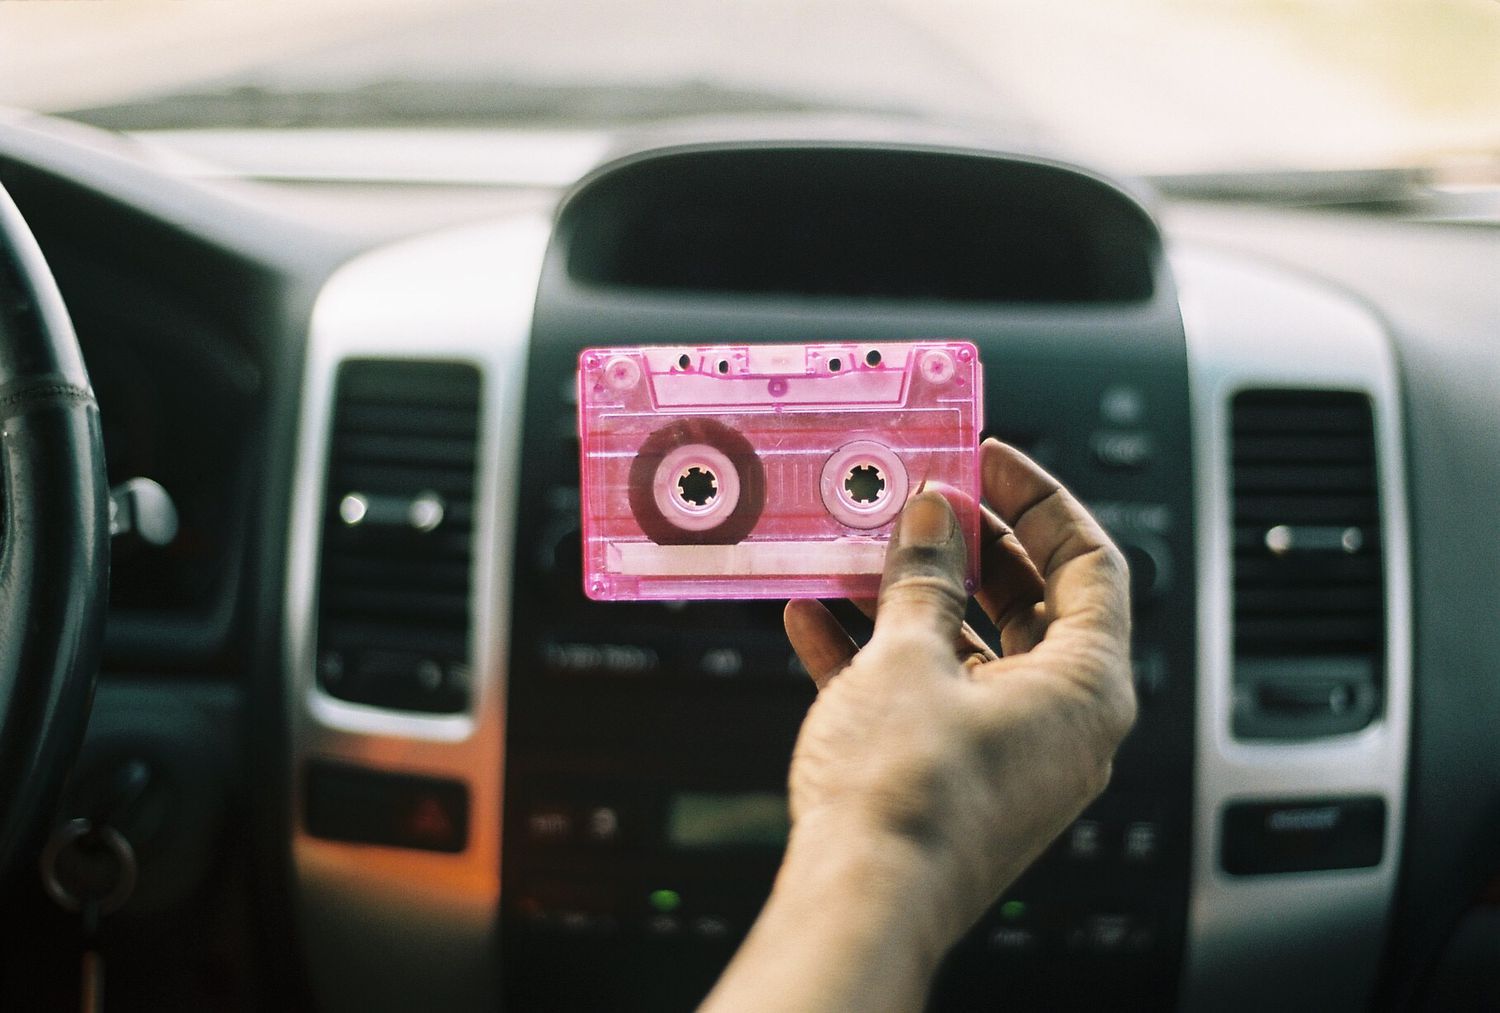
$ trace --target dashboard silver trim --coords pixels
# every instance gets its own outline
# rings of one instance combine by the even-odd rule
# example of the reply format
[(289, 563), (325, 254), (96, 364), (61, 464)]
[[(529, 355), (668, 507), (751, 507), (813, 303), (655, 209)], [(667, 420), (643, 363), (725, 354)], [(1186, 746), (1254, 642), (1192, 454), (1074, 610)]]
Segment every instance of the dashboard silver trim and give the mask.
[[(1411, 585), (1402, 413), (1398, 370), (1391, 344), (1380, 322), (1360, 304), (1308, 278), (1262, 263), (1192, 247), (1171, 251), (1187, 333), (1193, 413), (1198, 527), (1198, 665), (1192, 889), (1182, 1003), (1184, 1009), (1364, 1009), (1372, 996), (1396, 883), (1404, 819), (1411, 708)], [(1291, 745), (1238, 741), (1230, 734), (1232, 641), (1229, 399), (1239, 389), (1262, 386), (1353, 389), (1368, 392), (1374, 405), (1384, 540), (1387, 623), (1386, 692), (1382, 716), (1360, 732)], [(1383, 861), (1372, 869), (1243, 877), (1230, 876), (1218, 867), (1220, 812), (1227, 801), (1243, 798), (1297, 798), (1359, 793), (1377, 794), (1386, 800), (1388, 820)]]
[[(363, 255), (336, 271), (316, 300), (307, 350), (287, 558), (285, 680), (293, 778), (290, 793), (297, 918), (318, 1007), (325, 1010), (495, 1009), (499, 1001), (498, 941), (504, 719), (517, 478), (525, 366), (534, 300), (551, 225), (544, 217), (529, 215), (400, 242)], [(480, 366), (483, 376), (472, 590), (473, 694), (468, 712), (443, 716), (398, 712), (340, 701), (319, 690), (314, 675), (317, 575), (334, 379), (339, 362), (352, 356), (463, 361)], [(469, 784), (470, 836), (466, 851), (452, 855), (329, 841), (309, 836), (302, 827), (300, 768), (308, 757), (342, 760), (373, 769), (454, 778)]]

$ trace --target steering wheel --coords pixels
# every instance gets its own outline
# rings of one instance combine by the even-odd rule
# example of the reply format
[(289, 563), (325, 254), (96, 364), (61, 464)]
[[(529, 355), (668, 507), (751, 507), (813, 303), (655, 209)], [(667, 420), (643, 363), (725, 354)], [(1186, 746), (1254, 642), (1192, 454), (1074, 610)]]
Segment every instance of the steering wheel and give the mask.
[(109, 499), (98, 410), (67, 311), (39, 248), (9, 195), (0, 187), (0, 876), (33, 841), (51, 812), (78, 750), (87, 719), (99, 657), (107, 595), (109, 556)]

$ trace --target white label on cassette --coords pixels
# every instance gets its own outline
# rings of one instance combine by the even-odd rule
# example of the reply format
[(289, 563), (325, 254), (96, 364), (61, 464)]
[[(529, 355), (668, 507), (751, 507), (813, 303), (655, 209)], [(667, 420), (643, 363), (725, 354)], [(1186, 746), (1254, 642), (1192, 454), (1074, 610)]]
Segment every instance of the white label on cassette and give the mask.
[(687, 545), (663, 546), (646, 543), (621, 542), (611, 544), (608, 550), (611, 572), (632, 576), (675, 576), (685, 573), (707, 572), (730, 576), (801, 576), (878, 573), (883, 567), (887, 544), (880, 541), (850, 539), (818, 545), (802, 542), (778, 542), (762, 541), (729, 545)]

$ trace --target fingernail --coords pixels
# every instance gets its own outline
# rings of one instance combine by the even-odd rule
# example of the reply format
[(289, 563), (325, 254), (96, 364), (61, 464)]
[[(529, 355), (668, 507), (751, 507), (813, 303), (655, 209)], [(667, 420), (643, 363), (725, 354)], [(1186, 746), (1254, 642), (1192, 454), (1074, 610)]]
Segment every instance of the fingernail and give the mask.
[(939, 493), (925, 493), (914, 498), (904, 510), (899, 531), (900, 545), (928, 548), (941, 546), (947, 542), (953, 530), (953, 515), (945, 499)]

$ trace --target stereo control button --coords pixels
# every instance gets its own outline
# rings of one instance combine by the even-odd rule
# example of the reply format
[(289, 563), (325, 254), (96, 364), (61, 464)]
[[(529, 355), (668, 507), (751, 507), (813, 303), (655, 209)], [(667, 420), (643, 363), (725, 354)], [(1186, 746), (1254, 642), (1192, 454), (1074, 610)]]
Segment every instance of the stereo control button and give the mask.
[(1120, 470), (1133, 470), (1142, 468), (1151, 462), (1155, 452), (1154, 441), (1149, 433), (1130, 430), (1102, 430), (1091, 436), (1090, 447), (1095, 461), (1103, 467)]
[(1168, 667), (1164, 654), (1158, 650), (1147, 650), (1132, 659), (1132, 670), (1138, 699), (1143, 703), (1156, 699), (1166, 689), (1168, 682)]
[(670, 938), (679, 935), (682, 929), (682, 922), (677, 916), (670, 914), (656, 914), (647, 918), (644, 924), (644, 929), (647, 935), (658, 938)]
[(1097, 820), (1080, 820), (1074, 823), (1068, 834), (1067, 853), (1070, 858), (1079, 861), (1093, 861), (1099, 859), (1103, 852), (1103, 827)]
[(700, 663), (700, 667), (704, 674), (718, 678), (730, 678), (740, 674), (744, 667), (744, 656), (738, 649), (725, 647), (710, 649), (703, 654)]
[(693, 920), (692, 931), (697, 938), (708, 940), (717, 940), (727, 938), (730, 932), (729, 922), (723, 918), (715, 916), (701, 916)]
[(1118, 913), (1101, 913), (1086, 916), (1069, 930), (1065, 938), (1071, 950), (1103, 954), (1138, 953), (1151, 949), (1155, 942), (1155, 932), (1145, 921), (1130, 914)]
[(1158, 538), (1143, 535), (1120, 537), (1118, 544), (1129, 566), (1132, 599), (1137, 603), (1157, 598), (1172, 588), (1173, 570), (1171, 553), (1166, 544)]
[(987, 933), (986, 943), (991, 950), (1002, 952), (1019, 953), (1027, 953), (1035, 951), (1039, 946), (1039, 938), (1035, 930), (1025, 926), (1011, 925), (1004, 925), (992, 929)]
[(1124, 426), (1137, 425), (1145, 419), (1145, 398), (1139, 388), (1126, 385), (1119, 385), (1108, 388), (1102, 392), (1099, 404), (1099, 415), (1108, 423)]
[(526, 833), (529, 839), (539, 843), (558, 843), (566, 841), (572, 837), (574, 827), (573, 816), (568, 810), (553, 806), (536, 807), (525, 816)]
[(578, 910), (564, 910), (556, 913), (553, 919), (554, 926), (564, 933), (571, 935), (590, 935), (603, 928), (602, 922), (605, 916), (601, 916)]
[(611, 843), (618, 839), (620, 832), (620, 822), (617, 810), (608, 806), (596, 806), (588, 811), (584, 826), (584, 834), (589, 840), (599, 843)]
[(557, 675), (640, 675), (655, 671), (660, 663), (657, 653), (654, 649), (635, 645), (574, 643), (548, 643), (542, 651), (548, 670)]
[(1126, 825), (1123, 843), (1123, 855), (1127, 862), (1137, 864), (1148, 864), (1155, 860), (1159, 852), (1161, 835), (1159, 825), (1151, 821), (1136, 821)]

